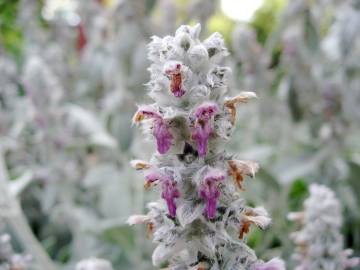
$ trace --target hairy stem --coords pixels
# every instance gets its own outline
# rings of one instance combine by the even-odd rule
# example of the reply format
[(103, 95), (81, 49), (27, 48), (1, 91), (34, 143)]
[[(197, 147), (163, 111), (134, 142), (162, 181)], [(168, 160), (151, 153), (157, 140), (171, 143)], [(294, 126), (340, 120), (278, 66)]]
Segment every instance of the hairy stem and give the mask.
[(27, 252), (32, 255), (34, 259), (39, 265), (41, 269), (52, 270), (56, 270), (57, 268), (54, 264), (33, 233), (22, 210), (17, 198), (12, 195), (9, 191), (9, 186), (8, 184), (9, 180), (8, 173), (4, 159), (3, 153), (3, 149), (0, 148), (0, 188), (2, 199), (7, 205), (11, 214), (4, 217), (5, 222), (9, 225), (19, 239), (22, 244)]

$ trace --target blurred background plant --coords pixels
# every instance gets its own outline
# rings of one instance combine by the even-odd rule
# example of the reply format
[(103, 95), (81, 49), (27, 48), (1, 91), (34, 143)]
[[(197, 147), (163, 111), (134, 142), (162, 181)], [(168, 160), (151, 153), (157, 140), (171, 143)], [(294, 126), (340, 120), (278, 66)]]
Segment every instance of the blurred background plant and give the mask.
[(149, 80), (146, 44), (152, 35), (164, 36), (173, 32), (180, 24), (201, 22), (204, 38), (210, 32), (220, 31), (232, 51), (227, 64), (233, 68), (231, 91), (236, 94), (240, 90), (256, 91), (260, 101), (238, 108), (238, 128), (227, 147), (246, 159), (257, 160), (262, 168), (251, 184), (245, 185), (247, 200), (252, 205), (265, 205), (275, 222), (266, 233), (255, 229), (250, 232), (248, 242), (260, 257), (267, 259), (280, 250), (286, 260), (290, 258), (293, 245), (288, 235), (295, 227), (286, 220), (287, 212), (301, 210), (310, 183), (317, 182), (332, 187), (343, 207), (345, 246), (360, 254), (359, 178), (360, 174), (360, 108), (360, 28), (360, 2), (356, 0), (295, 0), (188, 0), (184, 1), (160, 0), (0, 0), (0, 233), (10, 234), (15, 252), (32, 255), (30, 263), (34, 269), (73, 269), (78, 261), (91, 257), (100, 257), (112, 262), (114, 269), (153, 269), (150, 263), (151, 243), (145, 239), (142, 228), (130, 228), (123, 224), (132, 212), (144, 213), (144, 201), (149, 201), (154, 194), (143, 193), (142, 182), (127, 165), (133, 157), (148, 159), (154, 147), (140, 139), (141, 135), (131, 127), (131, 118), (138, 104), (147, 101), (143, 85)]

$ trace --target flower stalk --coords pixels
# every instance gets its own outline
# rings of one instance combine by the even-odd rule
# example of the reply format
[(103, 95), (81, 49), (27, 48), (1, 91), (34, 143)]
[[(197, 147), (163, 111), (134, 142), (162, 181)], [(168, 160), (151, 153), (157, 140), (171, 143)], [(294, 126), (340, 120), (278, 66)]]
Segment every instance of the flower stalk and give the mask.
[(310, 196), (304, 201), (304, 212), (293, 212), (288, 215), (288, 219), (294, 221), (302, 226), (301, 230), (292, 233), (291, 237), (297, 246), (295, 254), (293, 256), (298, 263), (296, 270), (310, 270), (314, 269), (325, 270), (331, 269), (342, 270), (357, 266), (360, 262), (360, 258), (349, 258), (353, 251), (348, 249), (343, 250), (343, 238), (339, 231), (342, 224), (341, 208), (340, 204), (332, 190), (325, 186), (314, 184), (310, 185)]
[(158, 267), (166, 266), (170, 269), (218, 270), (222, 269), (279, 270), (285, 269), (284, 263), (276, 258), (266, 263), (256, 257), (255, 253), (246, 244), (246, 235), (253, 225), (265, 230), (271, 221), (264, 207), (247, 207), (239, 192), (243, 190), (242, 184), (247, 175), (253, 178), (259, 167), (256, 162), (234, 159), (221, 148), (221, 144), (229, 139), (236, 122), (236, 106), (257, 96), (252, 92), (243, 92), (234, 97), (225, 96), (228, 91), (227, 77), (231, 69), (220, 65), (228, 54), (222, 35), (215, 33), (202, 42), (199, 38), (200, 24), (193, 27), (184, 25), (177, 30), (174, 36), (154, 37), (148, 46), (149, 52), (151, 81), (147, 84), (150, 96), (156, 103), (140, 106), (134, 116), (133, 123), (142, 127), (144, 132), (154, 139), (157, 151), (153, 156), (150, 162), (138, 160), (131, 161), (132, 167), (144, 173), (145, 182), (144, 187), (148, 189), (158, 186), (161, 196), (160, 200), (148, 204), (149, 212), (145, 215), (136, 215), (129, 217), (128, 223), (132, 225), (145, 223), (149, 234), (157, 245), (152, 257), (153, 264)]

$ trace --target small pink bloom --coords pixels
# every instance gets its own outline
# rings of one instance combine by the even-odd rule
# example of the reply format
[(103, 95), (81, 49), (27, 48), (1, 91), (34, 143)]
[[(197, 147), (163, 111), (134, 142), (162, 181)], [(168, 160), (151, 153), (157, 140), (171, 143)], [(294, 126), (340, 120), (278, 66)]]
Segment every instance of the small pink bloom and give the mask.
[(173, 137), (168, 128), (164, 120), (162, 119), (156, 119), (154, 123), (154, 128), (153, 135), (155, 136), (157, 143), (157, 149), (160, 154), (164, 154), (170, 149), (172, 142)]
[(207, 148), (209, 137), (211, 134), (213, 130), (208, 122), (202, 123), (197, 122), (192, 133), (192, 139), (196, 142), (197, 146), (197, 149), (200, 157), (204, 157), (205, 156), (207, 152)]
[(210, 102), (205, 102), (196, 109), (195, 114), (196, 118), (205, 121), (209, 121), (213, 115), (214, 116), (219, 110), (219, 109), (216, 103)]
[(164, 178), (164, 177), (163, 173), (158, 170), (149, 170), (145, 175), (145, 180), (146, 180), (145, 184), (145, 188), (147, 189), (155, 182), (160, 180)]
[(225, 178), (225, 174), (221, 171), (217, 169), (210, 169), (208, 173), (204, 176), (203, 181), (201, 185), (199, 190), (199, 194), (202, 199), (206, 201), (206, 209), (207, 217), (212, 220), (215, 216), (217, 203), (217, 200), (220, 196), (220, 191), (218, 190), (218, 186), (219, 182), (224, 180)]
[(273, 258), (273, 259), (265, 263), (262, 263), (255, 266), (255, 270), (285, 270), (285, 264), (281, 259), (277, 258)]
[(162, 198), (166, 201), (168, 207), (169, 213), (171, 217), (175, 217), (176, 215), (176, 207), (175, 198), (179, 198), (180, 197), (180, 193), (178, 189), (177, 188), (177, 183), (173, 180), (169, 178), (162, 182), (162, 195), (161, 193)]
[(177, 182), (173, 179), (173, 175), (169, 172), (165, 172), (158, 170), (151, 170), (150, 172), (145, 175), (146, 183), (145, 182), (145, 187), (150, 187), (151, 184), (157, 181), (161, 182), (162, 194), (161, 193), (162, 198), (166, 201), (168, 208), (170, 217), (175, 217), (176, 215), (176, 206), (175, 199), (180, 197), (180, 193), (177, 187)]
[(154, 123), (153, 128), (153, 134), (156, 140), (157, 144), (157, 149), (160, 154), (164, 154), (170, 149), (173, 137), (166, 123), (166, 122), (161, 115), (155, 109), (150, 106), (140, 106), (133, 118), (133, 123), (138, 123), (145, 119), (153, 119)]
[(213, 131), (210, 120), (218, 111), (218, 107), (215, 103), (207, 102), (201, 105), (196, 109), (195, 113), (196, 121), (192, 134), (192, 138), (197, 144), (197, 148), (198, 152), (201, 157), (205, 156), (207, 152), (208, 140)]

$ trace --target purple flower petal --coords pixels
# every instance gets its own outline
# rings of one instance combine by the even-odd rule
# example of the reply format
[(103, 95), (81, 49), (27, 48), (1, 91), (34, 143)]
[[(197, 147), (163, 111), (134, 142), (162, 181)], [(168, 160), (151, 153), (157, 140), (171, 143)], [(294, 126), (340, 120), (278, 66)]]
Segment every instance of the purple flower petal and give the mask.
[(156, 119), (154, 125), (154, 131), (153, 133), (156, 139), (157, 143), (157, 149), (160, 154), (164, 154), (170, 149), (173, 137), (169, 130), (169, 129), (166, 124), (162, 119)]
[(200, 158), (201, 157), (205, 156), (207, 152), (208, 140), (213, 131), (210, 120), (218, 111), (218, 107), (216, 103), (209, 102), (205, 102), (196, 109), (195, 113), (196, 121), (192, 134), (192, 138), (196, 143)]
[(205, 175), (202, 183), (200, 187), (199, 194), (202, 199), (206, 201), (206, 210), (207, 216), (209, 219), (213, 219), (215, 217), (217, 204), (217, 200), (220, 196), (220, 192), (218, 189), (218, 184), (219, 182), (224, 180), (225, 179), (225, 175), (222, 171), (215, 169), (210, 169), (206, 175)]
[(146, 182), (145, 187), (149, 186), (153, 183), (157, 181), (161, 182), (161, 186), (162, 190), (161, 197), (166, 201), (168, 208), (169, 214), (172, 218), (176, 216), (176, 206), (175, 199), (180, 197), (180, 191), (178, 190), (176, 181), (173, 178), (173, 176), (170, 171), (166, 172), (162, 171), (158, 169), (153, 169), (145, 175)]
[(213, 130), (208, 122), (203, 123), (199, 122), (198, 121), (195, 125), (192, 135), (192, 139), (196, 142), (197, 146), (197, 149), (200, 157), (204, 157), (206, 155), (209, 137), (212, 133)]
[(139, 107), (133, 118), (133, 123), (138, 123), (143, 120), (146, 119), (162, 119), (162, 116), (152, 107), (148, 105), (141, 105), (143, 106), (139, 106)]
[(165, 153), (170, 149), (173, 137), (165, 121), (161, 115), (161, 114), (156, 111), (153, 107), (145, 105), (139, 107), (137, 112), (136, 113), (133, 118), (133, 123), (138, 123), (145, 119), (152, 119), (154, 120), (153, 133), (157, 143), (157, 149), (161, 155)]
[(176, 207), (175, 198), (179, 198), (180, 197), (180, 193), (178, 189), (177, 188), (177, 183), (174, 181), (170, 179), (167, 179), (163, 181), (162, 186), (162, 190), (163, 190), (161, 195), (164, 200), (166, 201), (168, 207), (169, 213), (169, 214), (171, 217), (175, 217), (176, 215)]
[(200, 120), (207, 121), (209, 121), (213, 115), (214, 116), (219, 110), (219, 109), (216, 103), (210, 102), (206, 102), (204, 103), (198, 107), (197, 108), (195, 112), (195, 117)]
[(154, 182), (155, 182), (160, 180), (164, 178), (163, 174), (158, 170), (149, 170), (145, 175), (145, 181), (146, 179), (145, 185), (144, 185), (147, 190)]

